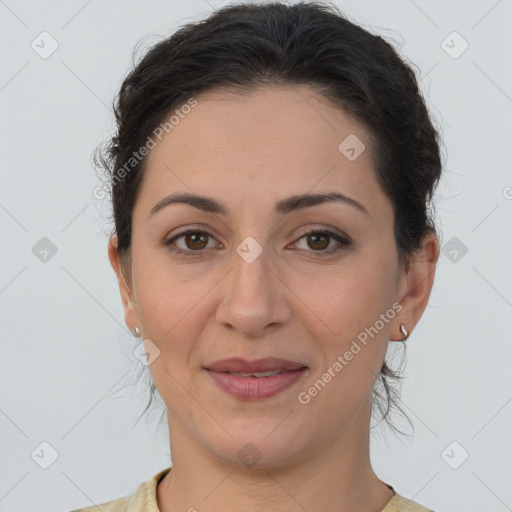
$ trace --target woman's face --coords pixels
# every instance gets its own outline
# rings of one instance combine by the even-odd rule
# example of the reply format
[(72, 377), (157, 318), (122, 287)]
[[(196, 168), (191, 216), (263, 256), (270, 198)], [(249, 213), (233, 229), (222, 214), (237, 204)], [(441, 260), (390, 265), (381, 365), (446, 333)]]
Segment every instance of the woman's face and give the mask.
[[(122, 292), (128, 326), (140, 325), (154, 382), (168, 409), (171, 438), (190, 443), (223, 460), (240, 465), (251, 454), (266, 468), (293, 461), (355, 436), (363, 437), (369, 423), (371, 393), (390, 339), (400, 339), (398, 303), (406, 291), (406, 278), (400, 271), (394, 237), (392, 205), (376, 181), (367, 133), (343, 112), (328, 105), (308, 86), (259, 89), (251, 95), (237, 96), (218, 91), (197, 97), (197, 103), (149, 152), (145, 174), (132, 216), (131, 282)], [(207, 369), (216, 361), (237, 357), (250, 362), (264, 358), (278, 358), (298, 363), (308, 369), (293, 374), (288, 386), (273, 394), (268, 391), (280, 378), (248, 377), (213, 374)], [(154, 207), (173, 194), (191, 194), (207, 197), (225, 211), (216, 213), (182, 202), (172, 202), (152, 213)], [(290, 201), (295, 195), (338, 194), (350, 199), (325, 201)], [(243, 396), (226, 391), (218, 381), (228, 379)], [(113, 244), (109, 253), (114, 263), (116, 258)], [(187, 228), (196, 233), (178, 237)], [(313, 228), (321, 233), (307, 235)]]

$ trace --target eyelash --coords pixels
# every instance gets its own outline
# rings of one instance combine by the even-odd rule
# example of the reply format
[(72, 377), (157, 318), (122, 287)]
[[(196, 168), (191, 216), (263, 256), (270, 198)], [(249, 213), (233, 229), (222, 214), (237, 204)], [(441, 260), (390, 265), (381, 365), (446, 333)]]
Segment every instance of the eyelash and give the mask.
[[(326, 254), (330, 255), (347, 249), (352, 243), (348, 240), (331, 231), (323, 229), (312, 229), (297, 239), (297, 242), (308, 236), (319, 234), (326, 235), (338, 242), (340, 245), (328, 249), (315, 251), (313, 249), (305, 252), (310, 252), (321, 257)], [(173, 252), (189, 257), (198, 256), (207, 249), (189, 250), (185, 250), (178, 248), (171, 248), (171, 245), (177, 240), (191, 233), (197, 234), (197, 233), (206, 235), (209, 237), (213, 238), (208, 232), (196, 229), (187, 229), (169, 239), (164, 241), (162, 245), (169, 248)]]

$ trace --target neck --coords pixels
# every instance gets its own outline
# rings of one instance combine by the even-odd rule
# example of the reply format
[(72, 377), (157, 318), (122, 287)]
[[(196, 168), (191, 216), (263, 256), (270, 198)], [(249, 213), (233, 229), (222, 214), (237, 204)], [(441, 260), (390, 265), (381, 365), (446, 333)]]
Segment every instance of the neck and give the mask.
[(229, 510), (243, 510), (249, 512), (261, 512), (271, 510), (275, 512), (302, 512), (309, 510), (321, 510), (325, 512), (374, 512), (383, 510), (394, 493), (374, 474), (369, 457), (369, 429), (353, 427), (347, 434), (337, 436), (334, 440), (326, 437), (322, 446), (316, 446), (312, 453), (294, 462), (267, 469), (245, 468), (225, 461), (207, 452), (179, 425), (169, 422), (172, 441), (172, 469), (157, 487), (157, 502), (161, 512), (191, 511), (218, 512)]

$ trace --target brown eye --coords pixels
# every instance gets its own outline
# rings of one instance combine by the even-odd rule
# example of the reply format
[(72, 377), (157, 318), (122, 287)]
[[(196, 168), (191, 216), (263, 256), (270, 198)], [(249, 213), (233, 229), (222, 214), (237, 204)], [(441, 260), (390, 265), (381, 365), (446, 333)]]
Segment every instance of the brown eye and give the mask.
[(170, 239), (164, 242), (164, 246), (172, 246), (179, 240), (183, 238), (184, 246), (181, 246), (176, 243), (177, 249), (171, 248), (174, 251), (183, 253), (198, 252), (207, 247), (208, 242), (211, 237), (207, 232), (198, 230), (188, 230), (174, 236)]
[[(333, 232), (326, 230), (312, 230), (299, 238), (299, 240), (306, 239), (306, 247), (298, 247), (304, 249), (308, 252), (317, 252), (323, 254), (329, 254), (337, 252), (347, 248), (351, 245), (350, 241)], [(332, 241), (336, 242), (332, 247), (331, 243)]]

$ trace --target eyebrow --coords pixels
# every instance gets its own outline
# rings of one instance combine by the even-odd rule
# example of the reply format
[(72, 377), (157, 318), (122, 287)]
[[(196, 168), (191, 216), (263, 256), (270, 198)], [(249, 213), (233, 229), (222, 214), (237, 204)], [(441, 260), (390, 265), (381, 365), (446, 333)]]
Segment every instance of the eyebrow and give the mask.
[[(329, 202), (340, 202), (351, 206), (363, 213), (369, 216), (368, 212), (362, 204), (355, 200), (345, 195), (338, 192), (331, 192), (329, 193), (307, 194), (295, 195), (277, 202), (274, 209), (276, 213), (285, 214), (302, 209), (311, 207)], [(174, 193), (164, 198), (155, 205), (151, 210), (149, 214), (150, 217), (159, 211), (170, 205), (178, 203), (188, 204), (203, 211), (216, 214), (226, 215), (230, 212), (227, 207), (215, 199), (210, 197), (189, 193)]]

